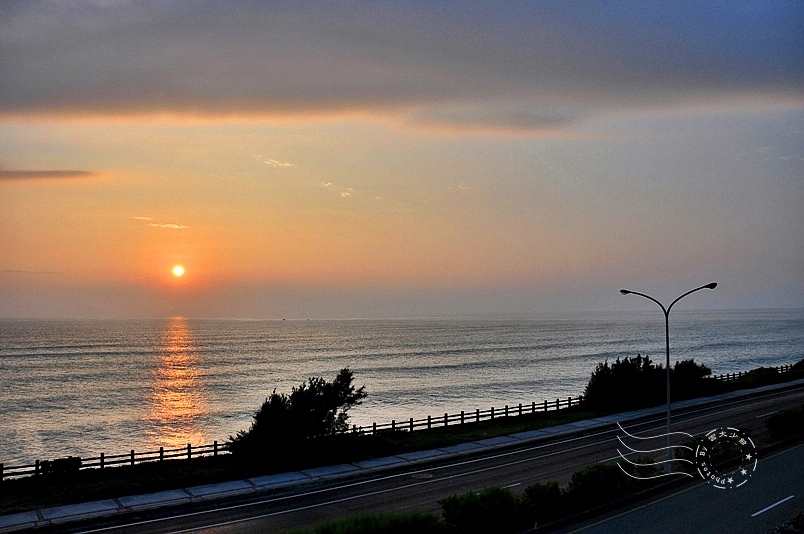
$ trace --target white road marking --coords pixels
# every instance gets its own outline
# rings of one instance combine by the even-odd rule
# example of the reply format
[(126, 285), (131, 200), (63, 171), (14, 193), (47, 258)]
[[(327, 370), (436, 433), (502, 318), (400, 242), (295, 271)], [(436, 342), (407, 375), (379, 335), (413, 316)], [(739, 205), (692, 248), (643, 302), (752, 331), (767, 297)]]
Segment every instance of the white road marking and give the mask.
[(751, 517), (755, 517), (781, 504), (794, 498), (794, 495), (791, 495), (767, 507), (752, 514), (751, 513)]
[(778, 412), (778, 410), (771, 412), (755, 417), (757, 419), (769, 416), (774, 414)]
[(504, 486), (503, 487), (504, 489), (511, 488), (521, 485), (521, 482), (512, 484)]

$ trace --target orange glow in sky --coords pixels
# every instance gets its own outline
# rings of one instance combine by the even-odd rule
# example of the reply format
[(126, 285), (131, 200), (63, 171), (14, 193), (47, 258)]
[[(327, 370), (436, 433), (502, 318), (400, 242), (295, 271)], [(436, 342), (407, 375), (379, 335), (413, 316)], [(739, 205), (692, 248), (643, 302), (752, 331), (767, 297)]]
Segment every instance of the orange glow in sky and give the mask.
[(78, 0), (68, 3), (20, 3), (3, 15), (3, 72), (0, 93), (0, 317), (159, 317), (316, 318), (529, 315), (542, 312), (623, 309), (619, 287), (639, 288), (661, 299), (713, 279), (723, 284), (704, 304), (718, 309), (804, 307), (804, 218), (804, 149), (800, 9), (797, 3), (766, 3), (752, 10), (689, 10), (677, 3), (635, 10), (629, 3), (572, 9), (557, 3), (478, 3), (476, 8), (397, 2), (369, 12), (359, 5), (286, 3), (146, 4)]

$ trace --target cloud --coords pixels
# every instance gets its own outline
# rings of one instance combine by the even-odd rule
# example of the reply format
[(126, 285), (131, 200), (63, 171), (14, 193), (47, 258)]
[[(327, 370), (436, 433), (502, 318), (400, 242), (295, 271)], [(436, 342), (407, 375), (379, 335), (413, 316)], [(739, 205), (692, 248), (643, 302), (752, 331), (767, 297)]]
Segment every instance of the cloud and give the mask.
[(540, 106), (534, 104), (512, 101), (514, 102), (476, 102), (471, 105), (449, 105), (434, 107), (414, 112), (407, 117), (408, 122), (415, 125), (466, 131), (507, 131), (512, 132), (535, 131), (559, 131), (571, 126), (573, 122), (589, 114), (591, 110), (575, 109), (559, 109), (548, 106)]
[[(352, 195), (355, 191), (355, 189), (350, 187), (345, 190), (339, 192), (340, 198), (346, 198)], [(336, 190), (332, 182), (322, 182), (318, 185), (323, 188), (332, 191)]]
[(272, 167), (291, 167), (296, 166), (292, 163), (286, 162), (282, 162), (272, 159), (268, 159), (263, 162)]
[(177, 224), (169, 223), (150, 223), (148, 226), (156, 228), (169, 229), (188, 229), (189, 226)]
[(59, 275), (64, 273), (53, 271), (47, 271), (29, 270), (7, 269), (0, 269), (0, 272), (5, 273), (15, 274), (38, 275)]
[(13, 180), (42, 180), (65, 179), (72, 179), (89, 178), (99, 176), (96, 172), (80, 170), (0, 170), (0, 181)]
[[(170, 223), (148, 223), (149, 227), (165, 229), (189, 229), (189, 226), (184, 225), (180, 224)], [(131, 219), (142, 221), (150, 221), (155, 220), (151, 217), (145, 216), (135, 216)]]
[(102, 3), (81, 0), (67, 3), (11, 2), (0, 7), (4, 30), (0, 35), (0, 115), (177, 115), (185, 117), (249, 117), (357, 113), (391, 113), (419, 126), (525, 131), (554, 131), (602, 110), (712, 101), (732, 97), (786, 99), (800, 105), (804, 63), (803, 11), (797, 2), (771, 2), (742, 4), (667, 2), (645, 4), (596, 2), (568, 3), (392, 3), (376, 9), (362, 4), (229, 2), (158, 3), (136, 2)]

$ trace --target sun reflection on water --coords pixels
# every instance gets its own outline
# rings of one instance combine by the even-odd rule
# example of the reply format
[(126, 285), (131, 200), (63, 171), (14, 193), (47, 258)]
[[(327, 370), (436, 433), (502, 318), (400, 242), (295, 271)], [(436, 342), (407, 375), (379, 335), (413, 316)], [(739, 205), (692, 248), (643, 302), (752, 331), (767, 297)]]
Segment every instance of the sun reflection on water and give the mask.
[(164, 332), (158, 367), (153, 372), (152, 399), (150, 409), (145, 418), (149, 424), (147, 430), (150, 444), (156, 447), (177, 448), (188, 444), (199, 445), (206, 443), (206, 437), (202, 431), (201, 419), (208, 414), (207, 402), (198, 364), (192, 333), (186, 320), (181, 317), (173, 317)]

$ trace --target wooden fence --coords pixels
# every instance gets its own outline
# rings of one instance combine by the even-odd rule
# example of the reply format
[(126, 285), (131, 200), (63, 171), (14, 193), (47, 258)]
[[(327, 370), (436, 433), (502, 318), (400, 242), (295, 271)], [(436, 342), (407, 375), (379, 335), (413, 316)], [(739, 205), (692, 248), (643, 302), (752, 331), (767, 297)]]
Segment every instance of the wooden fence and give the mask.
[[(750, 372), (744, 372), (742, 371), (737, 373), (729, 373), (717, 375), (710, 375), (704, 378), (716, 380), (727, 381), (725, 382), (736, 380), (746, 375)], [(791, 371), (793, 366), (791, 363), (787, 365), (780, 366), (768, 369), (775, 369), (779, 373), (785, 373)]]
[[(223, 454), (228, 454), (228, 444), (215, 441), (211, 444), (196, 446), (189, 444), (185, 447), (166, 449), (160, 446), (159, 450), (139, 453), (132, 449), (128, 454), (108, 455), (101, 453), (99, 457), (81, 458), (73, 457), (42, 461), (38, 460), (32, 464), (6, 467), (0, 462), (0, 480), (33, 475), (59, 474), (82, 469), (103, 469), (110, 466), (133, 465), (149, 462), (158, 462), (173, 459), (186, 459)], [(450, 414), (446, 413), (442, 416), (429, 416), (421, 419), (393, 420), (389, 423), (374, 423), (368, 426), (353, 426), (351, 432), (371, 435), (385, 431), (418, 431), (492, 420), (496, 418), (517, 416), (564, 409), (580, 405), (583, 400), (582, 396), (524, 404), (520, 403), (514, 406), (505, 405), (503, 409), (495, 408)], [(744, 376), (748, 372), (740, 372), (708, 376), (711, 380), (732, 381)], [(774, 368), (780, 373), (792, 371), (792, 364)]]
[(454, 414), (445, 413), (441, 416), (429, 416), (421, 419), (393, 420), (389, 423), (380, 424), (374, 423), (370, 426), (352, 427), (352, 433), (375, 434), (382, 431), (404, 431), (427, 430), (438, 427), (445, 427), (489, 420), (502, 417), (518, 416), (533, 413), (564, 409), (581, 404), (583, 396), (562, 399), (558, 398), (554, 401), (533, 402), (525, 405), (521, 403), (512, 407), (505, 405), (503, 409), (493, 408), (486, 410), (464, 411)]
[(211, 444), (195, 446), (189, 444), (185, 447), (166, 449), (162, 447), (155, 451), (137, 452), (132, 449), (128, 454), (106, 455), (102, 453), (97, 457), (82, 458), (74, 457), (61, 458), (54, 460), (37, 460), (32, 464), (6, 467), (0, 462), (0, 482), (5, 478), (13, 478), (34, 475), (54, 475), (65, 474), (82, 469), (104, 469), (108, 467), (123, 465), (132, 465), (149, 462), (162, 461), (173, 459), (188, 459), (206, 456), (216, 456), (223, 453), (228, 453), (228, 444), (215, 441)]

